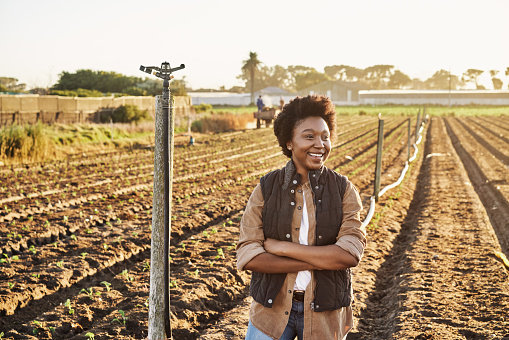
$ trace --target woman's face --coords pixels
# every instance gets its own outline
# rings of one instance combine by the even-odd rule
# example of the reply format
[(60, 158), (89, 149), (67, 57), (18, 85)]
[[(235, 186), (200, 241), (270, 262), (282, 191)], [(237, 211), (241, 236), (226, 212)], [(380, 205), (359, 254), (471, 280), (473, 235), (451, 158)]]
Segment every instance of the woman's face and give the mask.
[(309, 171), (320, 169), (329, 155), (331, 146), (329, 129), (324, 119), (320, 117), (308, 117), (297, 123), (293, 130), (292, 140), (287, 143), (287, 147), (292, 151), (292, 159), (296, 167), (298, 173), (305, 177), (302, 179), (307, 182), (307, 176)]

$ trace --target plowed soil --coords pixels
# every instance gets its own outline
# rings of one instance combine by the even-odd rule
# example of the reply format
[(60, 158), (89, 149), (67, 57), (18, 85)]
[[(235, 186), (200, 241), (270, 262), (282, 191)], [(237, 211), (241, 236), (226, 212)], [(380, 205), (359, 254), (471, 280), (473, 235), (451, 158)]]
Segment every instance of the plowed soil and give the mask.
[[(499, 254), (509, 254), (509, 117), (431, 118), (424, 126), (419, 150), (402, 183), (380, 197), (374, 218), (368, 226), (368, 246), (362, 262), (354, 270), (355, 312), (356, 326), (347, 339), (509, 339), (509, 276)], [(0, 220), (0, 332), (7, 339), (144, 339), (148, 333), (148, 320), (153, 151), (148, 148), (75, 157), (66, 161), (15, 168), (3, 168)], [(171, 246), (171, 320), (174, 339), (243, 339), (247, 327), (249, 303), (248, 291), (250, 274), (236, 271), (235, 252), (240, 218), (250, 193), (262, 174), (286, 164), (269, 129), (196, 137), (196, 145), (189, 147), (185, 136), (176, 140)], [(358, 187), (367, 211), (373, 190), (377, 121), (374, 117), (358, 116), (339, 119), (338, 140), (326, 165), (347, 176)], [(396, 181), (407, 160), (407, 117), (393, 117), (385, 120), (382, 188)]]

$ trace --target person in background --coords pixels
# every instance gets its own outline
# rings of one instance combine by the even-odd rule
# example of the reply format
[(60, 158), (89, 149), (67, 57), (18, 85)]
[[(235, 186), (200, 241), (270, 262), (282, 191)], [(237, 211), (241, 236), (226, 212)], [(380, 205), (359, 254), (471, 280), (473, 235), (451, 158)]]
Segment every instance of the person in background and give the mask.
[(282, 110), (284, 106), (284, 101), (281, 95), (280, 100), (280, 104), (279, 109)]
[(263, 99), (262, 101), (262, 97), (261, 94), (257, 100), (256, 104), (258, 108), (258, 112), (261, 112), (263, 110), (264, 106)]
[(312, 95), (305, 97), (297, 97), (287, 104), (274, 122), (274, 132), (284, 155), (290, 159), (283, 168), (270, 172), (261, 178), (251, 195), (240, 223), (240, 234), (237, 246), (237, 269), (252, 271), (250, 294), (253, 298), (248, 327), (245, 339), (326, 339), (344, 339), (353, 325), (352, 303), (353, 299), (352, 281), (350, 268), (357, 266), (362, 257), (366, 244), (366, 234), (359, 217), (362, 207), (358, 191), (347, 178), (324, 166), (331, 150), (331, 139), (335, 136), (336, 114), (334, 105), (326, 96)]

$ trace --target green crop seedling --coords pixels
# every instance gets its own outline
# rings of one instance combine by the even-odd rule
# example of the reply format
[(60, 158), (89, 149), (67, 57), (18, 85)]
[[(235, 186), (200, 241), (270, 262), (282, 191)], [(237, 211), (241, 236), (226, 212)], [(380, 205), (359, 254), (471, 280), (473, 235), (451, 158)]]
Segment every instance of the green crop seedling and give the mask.
[(68, 313), (72, 315), (75, 312), (71, 305), (70, 299), (67, 299), (64, 305), (64, 306), (68, 308)]
[(120, 318), (114, 318), (112, 321), (112, 323), (116, 321), (117, 322), (121, 324), (125, 325), (128, 318), (124, 316), (126, 315), (125, 314), (123, 310), (118, 310), (119, 314), (121, 315)]
[(82, 293), (84, 293), (88, 295), (89, 298), (93, 300), (95, 296), (101, 295), (101, 292), (94, 292), (92, 287), (91, 287), (87, 289), (83, 289), (79, 292)]
[(107, 292), (109, 292), (111, 290), (110, 285), (111, 287), (111, 283), (104, 281), (102, 281), (101, 284), (105, 285)]

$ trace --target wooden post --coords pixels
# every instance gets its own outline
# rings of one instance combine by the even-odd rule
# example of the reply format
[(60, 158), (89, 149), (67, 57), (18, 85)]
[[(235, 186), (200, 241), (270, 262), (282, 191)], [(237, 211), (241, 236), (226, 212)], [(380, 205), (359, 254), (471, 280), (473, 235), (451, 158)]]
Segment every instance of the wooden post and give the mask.
[(164, 247), (163, 243), (164, 235), (164, 173), (163, 144), (163, 119), (162, 100), (161, 96), (156, 96), (155, 127), (154, 169), (153, 205), (152, 220), (151, 254), (150, 271), (149, 319), (148, 340), (157, 340), (165, 338), (164, 307)]
[(110, 117), (110, 128), (111, 140), (113, 143), (113, 130), (114, 132), (113, 126), (113, 122), (111, 116)]
[(383, 139), (383, 134), (384, 120), (380, 119), (380, 114), (379, 117), (378, 137), (377, 154), (376, 160), (375, 177), (375, 182), (374, 187), (375, 185), (374, 192), (375, 202), (378, 202), (378, 197), (380, 190), (380, 185), (381, 167), (382, 161)]
[(409, 118), (408, 121), (408, 137), (407, 154), (407, 161), (408, 163), (410, 158), (411, 142), (411, 118)]
[(419, 136), (420, 119), (420, 110), (419, 108), (417, 115), (416, 127), (415, 134), (415, 142), (416, 144)]

